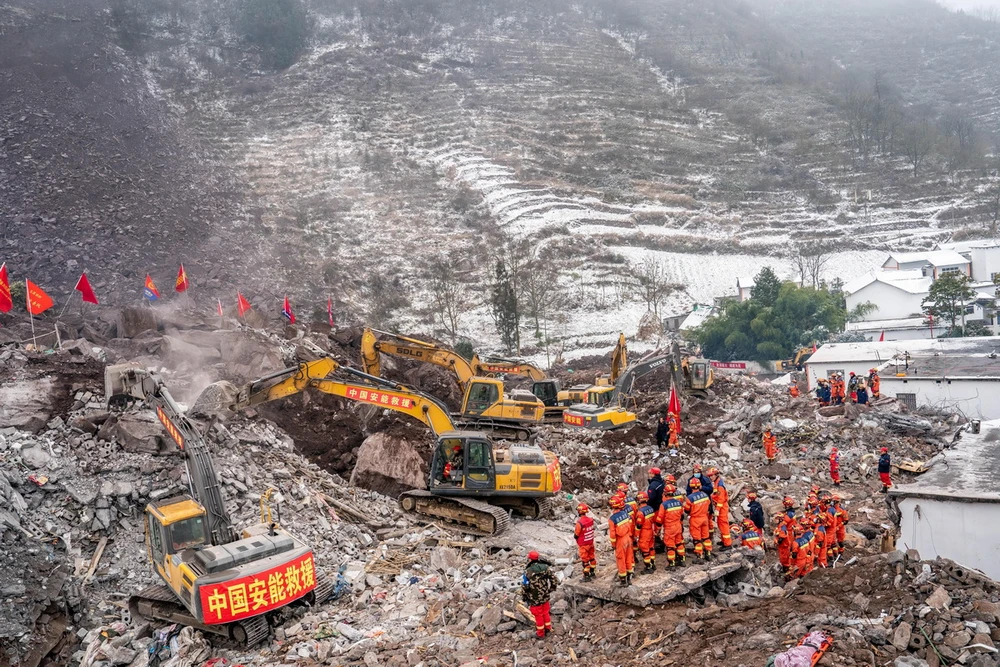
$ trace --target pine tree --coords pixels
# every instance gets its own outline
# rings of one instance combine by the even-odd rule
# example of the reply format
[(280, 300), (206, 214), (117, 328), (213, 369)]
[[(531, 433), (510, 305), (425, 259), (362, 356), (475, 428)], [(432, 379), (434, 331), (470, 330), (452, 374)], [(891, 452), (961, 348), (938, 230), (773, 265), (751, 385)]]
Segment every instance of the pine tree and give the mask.
[(499, 337), (508, 354), (519, 352), (520, 347), (519, 330), (520, 314), (515, 284), (506, 262), (502, 259), (497, 259), (494, 271), (494, 278), (491, 297), (491, 311)]

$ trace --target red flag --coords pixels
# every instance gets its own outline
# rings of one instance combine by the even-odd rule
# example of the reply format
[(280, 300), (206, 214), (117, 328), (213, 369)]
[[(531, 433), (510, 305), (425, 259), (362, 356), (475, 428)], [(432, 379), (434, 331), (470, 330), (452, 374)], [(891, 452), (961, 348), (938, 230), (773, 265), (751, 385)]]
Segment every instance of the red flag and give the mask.
[(5, 313), (9, 312), (14, 307), (10, 290), (9, 279), (5, 262), (0, 267), (0, 312)]
[(175, 288), (176, 292), (181, 293), (185, 291), (189, 288), (189, 283), (183, 265), (181, 263), (175, 283)]
[(676, 415), (680, 415), (681, 411), (681, 405), (677, 394), (673, 385), (672, 385), (669, 399), (668, 408), (668, 412)]
[(884, 342), (884, 331), (883, 329), (880, 335), (879, 342)]
[(26, 300), (28, 310), (31, 315), (37, 315), (52, 307), (54, 303), (50, 296), (42, 289), (30, 281), (26, 280)]
[(812, 347), (812, 352), (814, 355), (817, 351), (817, 345), (814, 341), (814, 343)]
[(144, 294), (145, 298), (151, 301), (158, 300), (160, 297), (159, 293), (150, 275), (146, 274), (144, 286)]
[(223, 307), (221, 301), (221, 299), (217, 299), (217, 312), (220, 317), (224, 317), (224, 312)]
[(242, 317), (245, 313), (251, 309), (251, 305), (239, 291), (237, 304), (238, 308), (238, 314)]
[(328, 315), (328, 322), (330, 327), (334, 327), (334, 320), (332, 310), (332, 298), (328, 297), (327, 307)]
[(95, 295), (85, 272), (79, 278), (74, 290), (79, 291), (83, 302), (95, 304), (99, 303)]
[(291, 309), (290, 303), (288, 298), (289, 297), (285, 296), (283, 305), (282, 314), (288, 320), (290, 324), (295, 324), (296, 319)]

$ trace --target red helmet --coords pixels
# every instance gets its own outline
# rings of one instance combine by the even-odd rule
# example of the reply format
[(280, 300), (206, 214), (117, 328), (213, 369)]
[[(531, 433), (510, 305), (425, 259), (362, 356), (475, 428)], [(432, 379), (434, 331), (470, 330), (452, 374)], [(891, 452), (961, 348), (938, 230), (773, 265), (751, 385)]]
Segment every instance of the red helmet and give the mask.
[(622, 496), (616, 495), (612, 496), (609, 502), (610, 507), (614, 509), (620, 509), (624, 508), (625, 504), (625, 500)]
[(875, 368), (870, 368), (869, 371), (869, 373), (877, 373), (877, 369)]
[(747, 499), (752, 501), (757, 499), (757, 495), (755, 491), (751, 491), (746, 494)]
[(804, 526), (797, 522), (792, 525), (793, 534), (797, 536), (801, 536), (805, 531)]
[(853, 376), (857, 375), (853, 372), (850, 372), (849, 375), (853, 377)]
[(789, 496), (785, 496), (783, 499), (783, 506), (787, 509), (792, 509), (795, 505), (795, 500)]
[(576, 509), (579, 515), (583, 515), (588, 513), (590, 508), (586, 503), (579, 503)]
[(880, 451), (882, 452), (880, 453), (888, 453), (888, 448), (886, 447), (882, 447)]
[(837, 447), (835, 447), (835, 446), (831, 448), (831, 453), (836, 453), (839, 451)]
[(834, 503), (838, 503), (842, 501), (842, 497), (838, 494), (833, 494), (832, 496), (832, 500)]
[(810, 495), (818, 495), (820, 491), (820, 486), (816, 484), (813, 484), (810, 489)]
[(657, 475), (661, 474), (661, 469), (657, 467), (653, 467), (649, 469), (649, 474), (653, 475)]
[(453, 447), (453, 451), (459, 451), (461, 450), (461, 446), (457, 445)]
[(621, 482), (617, 485), (617, 491), (620, 493), (627, 494), (628, 490), (629, 490), (629, 486), (627, 483)]
[(647, 502), (648, 500), (648, 496), (647, 492), (643, 491), (644, 492), (639, 492), (636, 497), (637, 501), (642, 502)]
[(807, 497), (806, 502), (807, 506), (815, 505), (818, 504), (818, 499), (816, 495), (811, 494)]
[(673, 494), (677, 492), (677, 489), (675, 485), (669, 483), (664, 485), (664, 494)]
[(530, 551), (527, 556), (528, 560), (531, 561), (536, 561), (540, 559), (540, 554), (536, 551)]
[(701, 481), (697, 478), (692, 478), (689, 482), (690, 487), (694, 490), (701, 489)]
[(697, 463), (696, 462), (693, 466), (693, 472), (701, 472), (702, 468), (701, 464)]
[(714, 467), (710, 467), (707, 471), (707, 475), (710, 477), (714, 478), (720, 475), (720, 472), (718, 468)]
[(741, 526), (745, 529), (743, 530), (756, 530), (756, 525), (749, 519), (743, 519)]
[(675, 475), (668, 473), (665, 477), (665, 482), (669, 483), (673, 483), (675, 484), (677, 480), (676, 479)]
[(805, 528), (810, 528), (814, 527), (814, 522), (812, 518), (808, 515), (806, 515), (800, 520), (800, 524)]

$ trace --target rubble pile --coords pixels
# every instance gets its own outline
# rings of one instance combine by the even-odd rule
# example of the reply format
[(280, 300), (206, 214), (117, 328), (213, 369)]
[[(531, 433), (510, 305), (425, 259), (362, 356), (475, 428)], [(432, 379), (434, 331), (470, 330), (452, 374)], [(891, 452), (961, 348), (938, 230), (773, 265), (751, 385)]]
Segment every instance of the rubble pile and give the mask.
[[(219, 421), (210, 419), (212, 396), (200, 405), (227, 506), (239, 528), (260, 520), (260, 496), (273, 488), (270, 505), (283, 526), (312, 546), (319, 569), (334, 581), (334, 598), (320, 605), (283, 607), (274, 619), (275, 633), (253, 650), (206, 638), (199, 632), (132, 622), (127, 611), (127, 596), (157, 581), (145, 555), (142, 512), (147, 502), (189, 492), (183, 459), (150, 410), (108, 411), (103, 403), (103, 361), (135, 360), (158, 370), (193, 403), (197, 389), (218, 378), (239, 382), (322, 350), (348, 361), (356, 357), (349, 335), (190, 330), (160, 326), (128, 338), (74, 344), (73, 350), (41, 355), (8, 343), (0, 352), (0, 559), (0, 665), (78, 664), (92, 667), (147, 666), (151, 654), (169, 666), (198, 665), (217, 658), (244, 665), (491, 665), (650, 664), (760, 665), (812, 629), (834, 636), (834, 648), (822, 664), (968, 665), (994, 667), (1000, 607), (997, 584), (947, 561), (922, 562), (916, 552), (879, 554), (894, 529), (893, 507), (878, 490), (871, 454), (886, 445), (896, 460), (926, 461), (950, 444), (960, 422), (954, 415), (905, 413), (894, 401), (831, 410), (750, 376), (719, 377), (707, 400), (686, 399), (679, 456), (656, 448), (655, 420), (665, 406), (664, 394), (645, 384), (635, 398), (640, 424), (624, 432), (601, 432), (545, 427), (538, 443), (560, 455), (564, 487), (550, 517), (537, 520), (515, 518), (507, 532), (478, 538), (401, 511), (393, 497), (348, 483), (367, 438), (385, 453), (404, 440), (423, 448), (431, 439), (423, 425), (329, 397), (298, 396)], [(634, 591), (601, 593), (581, 583), (572, 534), (576, 502), (589, 502), (598, 528), (599, 575), (613, 577), (613, 555), (604, 534), (607, 494), (622, 480), (643, 490), (652, 464), (685, 480), (694, 463), (719, 466), (727, 480), (734, 520), (743, 518), (745, 490), (756, 489), (770, 517), (786, 494), (802, 501), (812, 483), (830, 489), (827, 460), (831, 445), (841, 450), (842, 495), (850, 514), (847, 555), (833, 567), (785, 585), (770, 552), (763, 563), (741, 551), (725, 554), (713, 564), (638, 578)], [(534, 621), (520, 600), (520, 580), (528, 550), (540, 550), (562, 583), (552, 599), (556, 632), (542, 643), (534, 639)], [(776, 464), (763, 461), (759, 432), (771, 423), (782, 448)], [(357, 475), (355, 482), (382, 487), (420, 465), (412, 460), (407, 471), (382, 470), (385, 480)], [(209, 361), (198, 365), (183, 361), (192, 355)], [(241, 350), (236, 361), (224, 349)]]

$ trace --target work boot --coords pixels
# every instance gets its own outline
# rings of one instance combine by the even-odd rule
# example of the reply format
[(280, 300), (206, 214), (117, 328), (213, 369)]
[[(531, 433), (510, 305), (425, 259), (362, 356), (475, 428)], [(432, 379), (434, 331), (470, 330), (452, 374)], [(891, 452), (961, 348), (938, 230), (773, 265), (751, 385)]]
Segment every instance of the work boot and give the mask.
[(686, 560), (686, 556), (681, 556), (677, 558), (676, 565), (678, 567), (684, 567), (687, 565)]
[(628, 585), (632, 585), (634, 578), (634, 572), (629, 572), (627, 575), (627, 583)]
[(628, 576), (627, 574), (625, 575), (619, 575), (619, 582), (621, 587), (628, 587), (629, 585)]
[(649, 570), (651, 573), (656, 571), (657, 567), (655, 561), (649, 564)]

